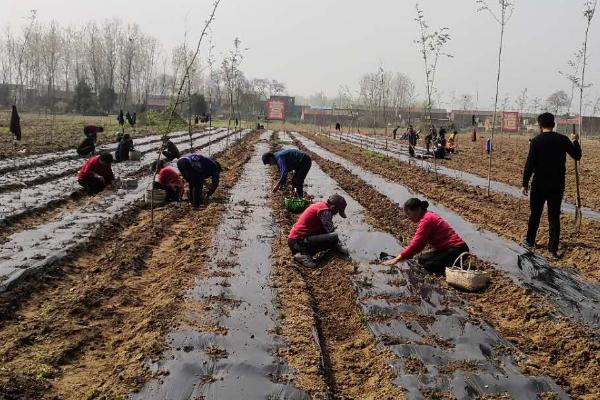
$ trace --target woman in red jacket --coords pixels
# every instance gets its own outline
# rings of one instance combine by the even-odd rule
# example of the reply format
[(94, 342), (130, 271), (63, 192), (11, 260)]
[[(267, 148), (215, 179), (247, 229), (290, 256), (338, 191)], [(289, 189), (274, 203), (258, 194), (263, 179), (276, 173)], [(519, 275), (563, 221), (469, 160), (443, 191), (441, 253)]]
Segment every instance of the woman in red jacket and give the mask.
[(404, 210), (409, 220), (418, 224), (416, 232), (409, 245), (395, 258), (384, 262), (385, 265), (391, 266), (401, 262), (412, 258), (419, 253), (429, 244), (433, 251), (424, 254), (416, 259), (422, 267), (431, 273), (443, 274), (446, 267), (450, 267), (455, 260), (463, 253), (470, 250), (462, 238), (455, 232), (445, 220), (435, 213), (427, 210), (429, 205), (427, 201), (422, 201), (415, 198), (410, 198), (404, 205)]
[(166, 164), (163, 160), (160, 160), (152, 164), (152, 171), (156, 171), (157, 175), (157, 178), (153, 185), (154, 188), (162, 189), (166, 191), (166, 197), (167, 201), (180, 201), (184, 191), (184, 183), (178, 171), (174, 168)]

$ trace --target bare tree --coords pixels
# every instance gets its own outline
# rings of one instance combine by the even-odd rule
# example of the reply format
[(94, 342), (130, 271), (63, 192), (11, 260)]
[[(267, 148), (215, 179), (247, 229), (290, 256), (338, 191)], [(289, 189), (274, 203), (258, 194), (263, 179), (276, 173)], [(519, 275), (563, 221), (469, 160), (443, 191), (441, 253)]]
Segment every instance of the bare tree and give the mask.
[(516, 102), (519, 112), (522, 115), (527, 106), (527, 100), (528, 102), (527, 95), (528, 89), (524, 88), (521, 92)]
[(546, 103), (550, 110), (556, 115), (560, 115), (562, 110), (567, 108), (569, 103), (569, 97), (565, 91), (559, 90), (550, 95), (546, 100)]
[(432, 121), (431, 113), (432, 107), (432, 100), (435, 88), (435, 80), (438, 64), (440, 57), (452, 57), (451, 54), (444, 52), (444, 48), (451, 38), (447, 27), (443, 27), (436, 31), (431, 32), (425, 18), (424, 12), (420, 8), (417, 2), (416, 7), (417, 16), (415, 19), (419, 26), (419, 38), (415, 41), (419, 47), (424, 64), (424, 68), (426, 79), (426, 109), (430, 124)]
[[(500, 35), (498, 57), (498, 63), (496, 85), (496, 91), (494, 105), (494, 109), (491, 133), (490, 137), (493, 144), (495, 128), (496, 128), (498, 102), (501, 73), (501, 69), (503, 45), (505, 29), (513, 14), (514, 10), (514, 2), (510, 0), (498, 0), (498, 10), (496, 11), (491, 8), (486, 0), (476, 0), (476, 4), (478, 5), (478, 12), (487, 11), (500, 26)], [(492, 146), (489, 153), (488, 182), (487, 194), (489, 197), (491, 190), (491, 177), (493, 153), (494, 146)]]
[(581, 69), (581, 78), (579, 86), (580, 92), (579, 117), (579, 131), (581, 135), (583, 132), (583, 104), (584, 90), (586, 89), (585, 76), (587, 64), (587, 53), (588, 46), (589, 32), (593, 18), (594, 17), (597, 5), (597, 0), (592, 1), (590, 0), (586, 0), (584, 6), (584, 16), (586, 20), (586, 26), (583, 45), (582, 47), (583, 59)]
[(567, 113), (571, 114), (572, 105), (576, 89), (579, 85), (580, 81), (580, 73), (583, 60), (583, 48), (574, 53), (573, 58), (568, 61), (567, 64), (569, 68), (568, 72), (559, 71), (559, 74), (563, 75), (567, 79), (571, 85), (571, 89), (569, 98), (569, 102), (567, 108)]
[(19, 85), (17, 90), (15, 90), (14, 99), (14, 103), (17, 104), (19, 100), (23, 101), (23, 86), (24, 82), (23, 71), (23, 63), (30, 37), (35, 25), (37, 14), (37, 10), (30, 10), (29, 21), (29, 25), (25, 29), (23, 41), (19, 52), (17, 56), (12, 59), (17, 59), (18, 85)]

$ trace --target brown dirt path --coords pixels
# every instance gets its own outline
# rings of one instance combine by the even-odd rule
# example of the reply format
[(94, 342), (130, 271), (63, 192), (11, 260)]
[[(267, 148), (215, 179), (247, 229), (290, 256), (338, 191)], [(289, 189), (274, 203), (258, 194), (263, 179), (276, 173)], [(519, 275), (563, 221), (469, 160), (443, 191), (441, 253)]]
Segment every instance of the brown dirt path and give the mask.
[[(278, 237), (273, 243), (274, 283), (277, 289), (278, 304), (281, 312), (281, 334), (287, 346), (283, 357), (290, 366), (296, 370), (295, 384), (310, 394), (312, 399), (326, 399), (328, 392), (334, 399), (368, 399), (389, 400), (403, 398), (402, 390), (393, 384), (394, 374), (389, 363), (394, 357), (376, 344), (373, 337), (361, 319), (351, 278), (356, 268), (351, 261), (335, 257), (326, 261), (319, 269), (311, 270), (299, 266), (292, 261), (287, 242), (287, 233), (297, 218), (282, 207), (283, 194), (273, 195), (271, 202), (280, 230)], [(320, 336), (323, 358), (314, 336)]]
[(52, 270), (33, 278), (18, 288), (0, 297), (0, 392), (8, 399), (26, 398), (30, 399), (47, 398), (75, 399), (88, 398), (121, 398), (140, 386), (149, 376), (143, 361), (161, 354), (164, 336), (178, 321), (178, 316), (184, 311), (183, 297), (196, 276), (205, 272), (204, 257), (213, 233), (224, 214), (228, 192), (241, 175), (243, 165), (253, 152), (257, 134), (250, 134), (243, 141), (217, 157), (224, 166), (220, 187), (210, 205), (202, 211), (191, 211), (187, 204), (169, 206), (156, 210), (154, 228), (150, 228), (150, 211), (145, 209), (136, 210), (96, 235), (91, 244)]
[[(512, 342), (522, 352), (521, 367), (526, 374), (545, 374), (552, 377), (575, 398), (591, 400), (600, 397), (600, 384), (596, 378), (600, 372), (600, 344), (596, 338), (599, 333), (563, 318), (556, 318), (555, 310), (546, 300), (530, 291), (516, 286), (509, 278), (480, 262), (486, 268), (492, 273), (492, 284), (484, 292), (471, 294), (454, 291), (460, 296), (471, 302), (472, 306), (468, 311), (473, 315), (484, 320), (497, 329), (503, 337)], [(344, 168), (309, 151), (312, 159), (320, 165), (322, 169), (336, 180), (338, 184), (365, 208), (371, 223), (378, 228), (400, 238), (411, 238), (417, 226), (405, 218), (402, 210), (394, 203)]]
[[(318, 142), (322, 147), (390, 180), (401, 183), (416, 192), (422, 193), (429, 198), (446, 206), (470, 221), (511, 240), (519, 242), (525, 233), (529, 212), (528, 202), (524, 199), (518, 199), (508, 195), (496, 194), (488, 198), (485, 189), (474, 187), (453, 178), (435, 175), (418, 167), (394, 160), (372, 151), (361, 149), (355, 146), (323, 137), (307, 134), (306, 136)], [(581, 229), (577, 235), (574, 230), (574, 216), (570, 214), (562, 214), (561, 219), (562, 228), (561, 243), (564, 249), (564, 256), (556, 265), (579, 270), (585, 278), (595, 282), (600, 282), (600, 244), (598, 237), (600, 222), (583, 219)], [(538, 236), (538, 252), (548, 256), (545, 247), (548, 236), (547, 218), (543, 217)]]

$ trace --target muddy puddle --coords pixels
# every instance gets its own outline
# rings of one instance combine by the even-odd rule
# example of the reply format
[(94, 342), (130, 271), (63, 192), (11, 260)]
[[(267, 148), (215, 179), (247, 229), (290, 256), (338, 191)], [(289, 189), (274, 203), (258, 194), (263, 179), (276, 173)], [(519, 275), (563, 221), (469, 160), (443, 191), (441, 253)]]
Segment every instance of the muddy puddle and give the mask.
[[(75, 177), (84, 160), (75, 160), (78, 166), (70, 175), (38, 185), (14, 191), (0, 193), (0, 226), (23, 215), (43, 209), (66, 200), (74, 193), (80, 191), (81, 188)], [(148, 167), (156, 158), (155, 150), (159, 148), (160, 144), (156, 142), (151, 149), (147, 149), (140, 161), (129, 161), (113, 164), (113, 171), (116, 177), (121, 177), (133, 174)], [(201, 147), (212, 141), (226, 138), (229, 134), (224, 130), (217, 133), (206, 135), (202, 133), (198, 133), (193, 136), (194, 147)], [(175, 140), (181, 151), (186, 151), (189, 147), (189, 141), (186, 137)]]
[[(394, 159), (407, 163), (412, 163), (422, 168), (432, 171), (437, 168), (438, 173), (461, 181), (472, 186), (482, 187), (487, 188), (487, 178), (459, 170), (452, 169), (441, 165), (434, 166), (433, 162), (419, 159), (410, 158), (406, 146), (394, 143), (389, 139), (386, 144), (385, 139), (374, 139), (363, 135), (353, 134), (330, 134), (333, 139), (340, 139), (351, 144), (366, 148)], [(504, 183), (496, 181), (491, 181), (491, 190), (495, 192), (509, 195), (518, 198), (523, 198), (520, 188)], [(600, 221), (600, 211), (592, 209), (588, 207), (582, 207), (582, 215), (586, 218)], [(575, 205), (563, 201), (562, 208), (564, 212), (574, 214), (576, 209)], [(420, 149), (422, 154), (424, 149)]]
[[(69, 251), (86, 241), (96, 227), (120, 215), (134, 203), (142, 199), (146, 189), (151, 183), (152, 176), (145, 176), (139, 179), (138, 188), (131, 190), (106, 191), (99, 195), (92, 198), (84, 205), (74, 210), (63, 213), (55, 219), (34, 228), (16, 233), (8, 237), (6, 242), (0, 245), (0, 291), (6, 290), (25, 276), (49, 265), (66, 256)], [(221, 140), (212, 144), (212, 153), (221, 152), (251, 131), (247, 130), (240, 135), (236, 135), (227, 141)], [(208, 139), (204, 138), (193, 146), (197, 148), (205, 146)], [(154, 158), (155, 154), (148, 154), (147, 164)]]
[[(231, 201), (223, 221), (216, 232), (213, 247), (209, 252), (208, 277), (199, 277), (196, 286), (188, 295), (188, 303), (203, 305), (198, 312), (191, 307), (182, 327), (168, 335), (167, 341), (169, 349), (160, 360), (150, 367), (160, 375), (132, 397), (136, 399), (188, 399), (192, 398), (213, 399), (308, 399), (308, 395), (292, 387), (290, 372), (282, 361), (274, 356), (281, 343), (275, 332), (277, 314), (273, 304), (273, 293), (269, 283), (271, 268), (271, 243), (276, 234), (272, 212), (268, 205), (269, 183), (267, 168), (262, 164), (261, 155), (269, 149), (267, 141), (271, 133), (265, 131), (256, 147), (254, 155), (244, 168), (241, 179), (231, 191)], [(197, 329), (197, 321), (207, 316), (210, 320), (208, 329)]]
[(442, 288), (417, 270), (409, 267), (397, 268), (391, 274), (389, 269), (374, 262), (379, 259), (381, 253), (398, 254), (403, 246), (391, 235), (378, 231), (366, 222), (363, 207), (340, 188), (334, 180), (314, 164), (307, 179), (307, 191), (318, 200), (325, 199), (332, 193), (338, 193), (344, 196), (348, 202), (347, 219), (335, 218), (337, 230), (350, 251), (350, 258), (361, 266), (353, 279), (358, 296), (360, 309), (369, 328), (380, 344), (392, 351), (399, 358), (392, 363), (397, 376), (395, 383), (407, 390), (407, 399), (432, 399), (435, 393), (448, 393), (458, 399), (471, 399), (479, 396), (509, 393), (514, 399), (532, 399), (545, 392), (555, 393), (560, 398), (569, 398), (551, 378), (526, 376), (520, 371), (516, 360), (511, 354), (517, 351), (491, 327), (483, 321), (474, 319), (464, 310), (468, 305), (451, 292)]
[[(600, 285), (582, 280), (576, 271), (569, 269), (552, 267), (551, 263), (543, 257), (531, 253), (514, 242), (510, 241), (467, 221), (457, 214), (443, 206), (430, 201), (430, 209), (445, 218), (468, 244), (472, 253), (482, 260), (490, 263), (500, 270), (506, 272), (516, 284), (534, 291), (546, 298), (564, 315), (572, 319), (586, 323), (595, 328), (600, 327)], [(420, 194), (415, 194), (403, 185), (389, 181), (358, 166), (353, 163), (318, 146), (312, 141), (300, 135), (296, 135), (303, 145), (325, 159), (338, 163), (401, 207), (408, 198), (415, 197), (426, 199)]]

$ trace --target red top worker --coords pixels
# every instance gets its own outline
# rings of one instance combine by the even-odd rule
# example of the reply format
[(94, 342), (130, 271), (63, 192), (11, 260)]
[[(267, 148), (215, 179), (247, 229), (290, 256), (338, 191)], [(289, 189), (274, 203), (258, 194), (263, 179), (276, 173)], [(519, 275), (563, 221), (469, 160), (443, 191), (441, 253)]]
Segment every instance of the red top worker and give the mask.
[(428, 243), (434, 250), (424, 254), (417, 259), (420, 265), (430, 273), (443, 274), (446, 267), (450, 267), (457, 258), (464, 252), (469, 252), (469, 248), (462, 238), (457, 234), (445, 220), (435, 213), (427, 210), (429, 205), (427, 201), (422, 201), (415, 198), (410, 198), (404, 205), (404, 210), (409, 220), (418, 224), (416, 232), (409, 245), (396, 258), (384, 262), (385, 265), (391, 266), (403, 261), (410, 259), (423, 250)]
[(291, 230), (288, 237), (288, 245), (292, 252), (295, 261), (306, 267), (315, 268), (316, 265), (312, 258), (316, 253), (327, 250), (336, 250), (344, 255), (348, 255), (348, 251), (341, 244), (337, 233), (333, 224), (333, 216), (339, 214), (342, 218), (346, 218), (345, 210), (346, 208), (346, 200), (338, 194), (334, 194), (325, 201), (319, 202), (311, 205), (301, 214), (296, 223)]
[(113, 156), (109, 153), (103, 153), (97, 156), (93, 156), (86, 161), (78, 173), (78, 181), (80, 185), (84, 187), (89, 194), (96, 194), (102, 191), (106, 186), (111, 184), (114, 180), (114, 175), (112, 169)]
[(180, 201), (184, 191), (184, 183), (178, 171), (174, 168), (168, 165), (162, 160), (152, 163), (152, 170), (158, 173), (157, 179), (152, 186), (155, 188), (166, 190), (166, 197), (167, 201)]

